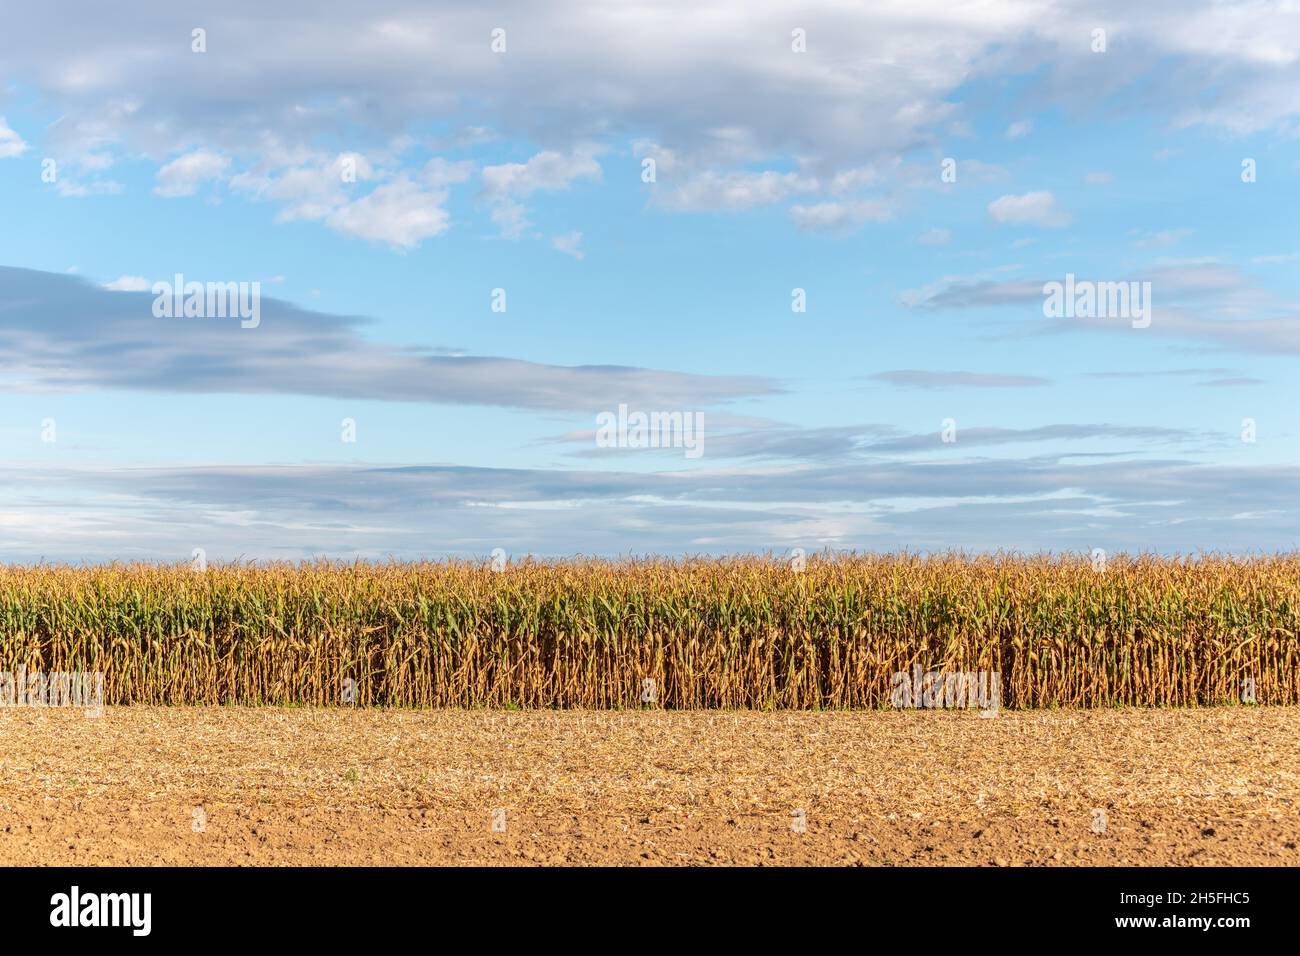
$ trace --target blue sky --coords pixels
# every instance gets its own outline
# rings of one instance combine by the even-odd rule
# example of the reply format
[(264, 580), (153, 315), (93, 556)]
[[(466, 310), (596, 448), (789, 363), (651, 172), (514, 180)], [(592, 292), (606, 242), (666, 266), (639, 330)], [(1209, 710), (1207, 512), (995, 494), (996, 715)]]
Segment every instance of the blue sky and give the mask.
[[(498, 546), (513, 555), (784, 552), (789, 549), (1254, 552), (1296, 548), (1296, 361), (1300, 351), (1295, 232), (1300, 15), (1272, 4), (882, 4), (808, 4), (480, 5), (470, 14), (421, 3), (233, 4), (201, 13), (162, 4), (68, 4), (13, 14), (0, 43), (0, 205), (10, 226), (0, 234), (0, 559), (90, 561), (258, 558), (483, 556)], [(155, 317), (153, 284), (178, 274), (202, 282), (260, 284), (260, 325), (223, 317)], [(1116, 315), (1045, 316), (1043, 285), (1069, 275), (1095, 283), (1150, 283), (1150, 326)], [(617, 408), (703, 416), (703, 454), (679, 448), (601, 447), (596, 421)]]

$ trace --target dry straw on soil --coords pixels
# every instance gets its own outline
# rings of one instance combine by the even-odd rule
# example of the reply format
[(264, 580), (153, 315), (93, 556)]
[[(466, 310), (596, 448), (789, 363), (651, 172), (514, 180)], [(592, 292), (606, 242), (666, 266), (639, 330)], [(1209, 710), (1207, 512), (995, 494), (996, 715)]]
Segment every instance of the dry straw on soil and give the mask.
[(1016, 556), (920, 558), (906, 555), (811, 558), (803, 571), (765, 559), (522, 563), (498, 572), (478, 563), (435, 564), (215, 566), (199, 573), (186, 566), (0, 567), (0, 670), (103, 670), (108, 704), (341, 704), (347, 680), (359, 705), (637, 708), (648, 679), (659, 707), (871, 708), (889, 706), (892, 674), (911, 669), (1000, 672), (1003, 706), (1176, 706), (1238, 702), (1249, 678), (1259, 704), (1300, 703), (1300, 558), (1112, 559), (1101, 573), (1085, 559)]

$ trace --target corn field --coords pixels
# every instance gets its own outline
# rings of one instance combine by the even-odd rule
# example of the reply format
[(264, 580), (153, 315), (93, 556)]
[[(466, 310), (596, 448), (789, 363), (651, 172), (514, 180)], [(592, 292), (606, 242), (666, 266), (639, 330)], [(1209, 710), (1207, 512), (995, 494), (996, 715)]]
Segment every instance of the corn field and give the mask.
[(403, 707), (768, 708), (888, 708), (893, 675), (913, 670), (998, 673), (1003, 707), (1183, 706), (1240, 703), (1248, 680), (1260, 705), (1300, 702), (1300, 556), (1176, 559), (1113, 557), (1101, 572), (1079, 557), (810, 556), (801, 570), (775, 559), (522, 562), (499, 571), (474, 563), (223, 565), (196, 572), (186, 565), (0, 567), (0, 671), (102, 671), (108, 704), (378, 705)]

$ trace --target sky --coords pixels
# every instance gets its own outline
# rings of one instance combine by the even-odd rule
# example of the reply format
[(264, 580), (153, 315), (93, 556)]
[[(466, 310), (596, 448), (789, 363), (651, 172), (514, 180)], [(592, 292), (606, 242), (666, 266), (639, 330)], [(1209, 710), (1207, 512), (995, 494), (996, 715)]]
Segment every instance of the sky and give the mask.
[[(1300, 330), (1296, 201), (1300, 194), (1300, 8), (1294, 3), (590, 3), (228, 2), (213, 4), (57, 2), (11, 10), (0, 38), (0, 562), (376, 559), (536, 557), (871, 551), (1261, 553), (1296, 549)], [(232, 315), (207, 302), (207, 283), (244, 292), (247, 309)], [(201, 285), (191, 313), (169, 314), (176, 276)], [(1069, 291), (1069, 307), (1054, 308), (1052, 282)]]

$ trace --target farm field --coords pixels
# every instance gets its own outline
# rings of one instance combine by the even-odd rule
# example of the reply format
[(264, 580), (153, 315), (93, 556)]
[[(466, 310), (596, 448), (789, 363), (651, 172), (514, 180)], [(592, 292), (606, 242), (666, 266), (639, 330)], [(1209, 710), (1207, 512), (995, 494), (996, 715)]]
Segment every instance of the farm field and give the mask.
[[(35, 566), (0, 568), (0, 864), (146, 864), (1153, 865), (1300, 864), (1300, 561), (1296, 557), (1172, 560), (1154, 558), (819, 556), (793, 561), (766, 559), (384, 564)], [(95, 718), (57, 698), (69, 675), (97, 674), (104, 705)]]
[(185, 566), (180, 565), (0, 567), (0, 669), (12, 672), (101, 672), (106, 704), (369, 705), (408, 707), (670, 708), (865, 709), (898, 707), (899, 676), (917, 671), (997, 676), (999, 703), (1005, 708), (1300, 704), (1300, 557), (1241, 559), (916, 556), (903, 554), (770, 559), (436, 563)]
[(1300, 865), (1300, 708), (1237, 708), (1005, 711), (990, 720), (969, 712), (887, 711), (849, 713), (674, 711), (637, 712), (110, 706), (99, 719), (69, 709), (0, 709), (0, 864), (502, 864), (1155, 865)]

